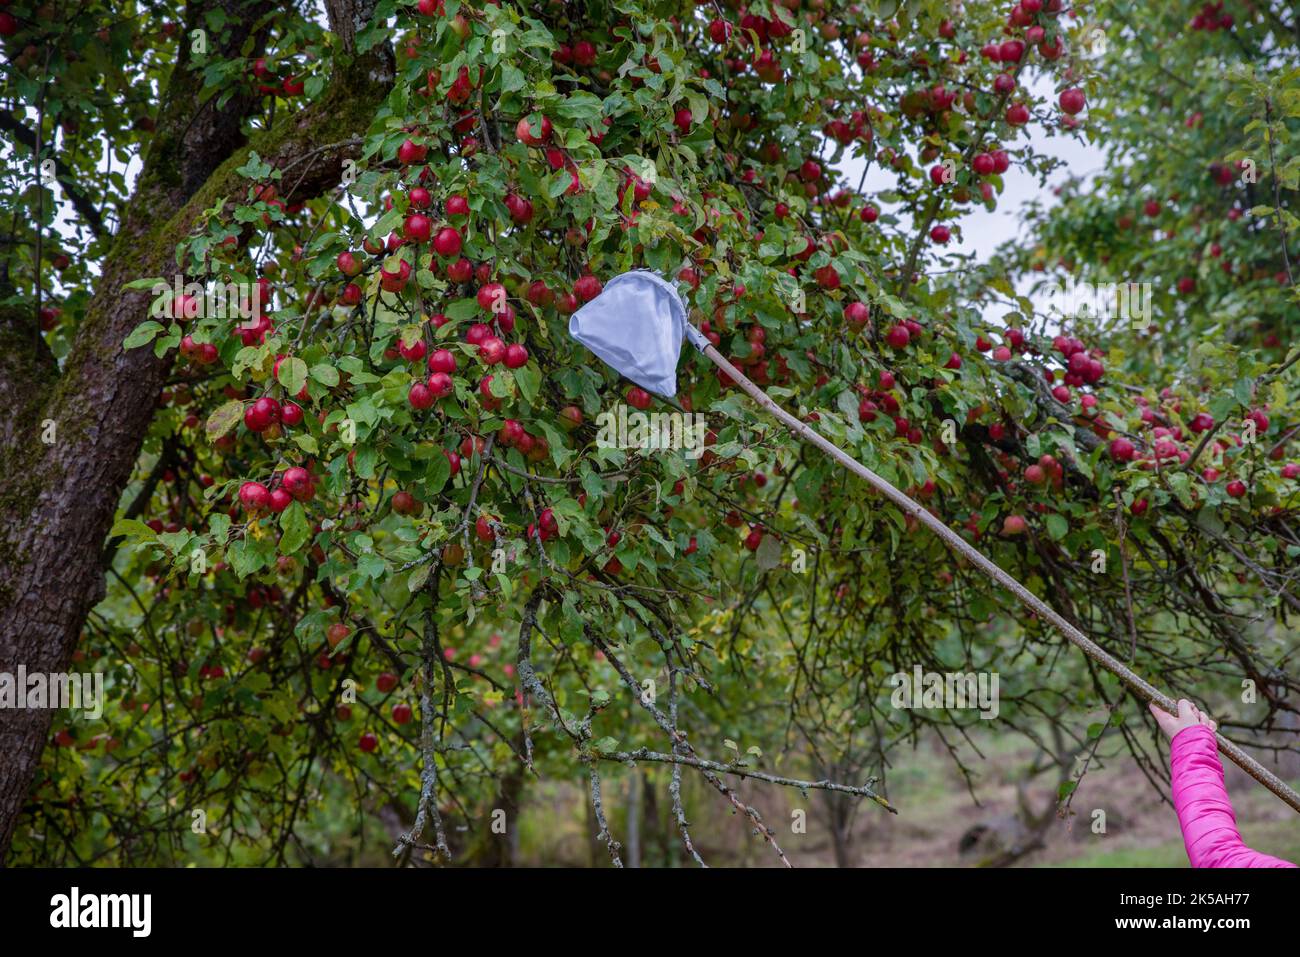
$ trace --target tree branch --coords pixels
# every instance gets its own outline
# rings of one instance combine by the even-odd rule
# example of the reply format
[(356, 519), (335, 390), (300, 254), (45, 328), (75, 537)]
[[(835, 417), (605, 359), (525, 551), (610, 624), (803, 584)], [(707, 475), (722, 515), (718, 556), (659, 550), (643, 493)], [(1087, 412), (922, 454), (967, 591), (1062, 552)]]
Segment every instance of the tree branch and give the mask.
[[(108, 231), (98, 210), (85, 194), (75, 184), (76, 180), (73, 172), (62, 159), (55, 155), (53, 158), (55, 166), (55, 177), (67, 197), (97, 239), (108, 235)], [(38, 145), (35, 134), (9, 111), (0, 111), (0, 129), (10, 133), (14, 139), (32, 151), (34, 163), (39, 166), (41, 159), (36, 153)]]

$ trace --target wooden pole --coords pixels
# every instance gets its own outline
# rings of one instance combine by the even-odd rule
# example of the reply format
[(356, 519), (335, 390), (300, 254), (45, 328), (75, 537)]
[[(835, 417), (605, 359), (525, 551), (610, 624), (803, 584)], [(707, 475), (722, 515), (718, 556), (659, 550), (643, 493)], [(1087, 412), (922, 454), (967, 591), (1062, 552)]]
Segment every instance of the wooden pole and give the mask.
[[(1116, 676), (1141, 699), (1154, 703), (1171, 714), (1177, 714), (1177, 703), (1099, 646), (1017, 580), (914, 500), (847, 454), (806, 423), (799, 420), (777, 404), (709, 343), (700, 350), (745, 392), (798, 436), (818, 448), (876, 489), (939, 536), (947, 545), (1017, 597), (1023, 604), (1053, 625), (1088, 657)], [(1295, 810), (1300, 812), (1300, 794), (1232, 742), (1216, 731), (1217, 748), (1245, 771)]]

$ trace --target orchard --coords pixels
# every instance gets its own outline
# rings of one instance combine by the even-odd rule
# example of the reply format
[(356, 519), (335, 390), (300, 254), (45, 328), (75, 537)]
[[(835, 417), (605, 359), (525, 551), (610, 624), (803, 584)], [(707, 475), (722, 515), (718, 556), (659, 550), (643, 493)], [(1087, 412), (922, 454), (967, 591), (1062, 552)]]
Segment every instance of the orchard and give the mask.
[[(773, 399), (922, 505), (1114, 656), (1164, 691), (1218, 707), (1220, 730), (1267, 765), (1299, 754), (1300, 460), (1296, 357), (1297, 13), (1273, 2), (966, 2), (328, 0), (321, 8), (242, 0), (126, 3), (0, 0), (5, 146), (0, 232), (0, 672), (103, 674), (104, 710), (0, 709), (0, 859), (17, 864), (236, 865), (358, 862), (477, 867), (573, 858), (604, 866), (798, 862), (789, 809), (805, 809), (839, 865), (855, 863), (854, 826), (882, 835), (913, 812), (893, 786), (928, 741), (965, 772), (989, 759), (963, 743), (989, 729), (1035, 756), (1023, 783), (1051, 791), (1037, 834), (1101, 801), (1094, 767), (1134, 761), (1154, 794), (1168, 787), (1166, 749), (1143, 702), (909, 516), (782, 427), (694, 349), (683, 350), (671, 400), (619, 376), (569, 336), (569, 321), (622, 272), (646, 268), (672, 283), (706, 339)], [(899, 709), (889, 677), (914, 669), (1000, 674), (997, 720), (959, 709)], [(600, 441), (601, 417), (616, 411), (703, 416), (703, 448), (649, 449)], [(1053, 291), (1079, 283), (1147, 290), (1141, 314), (1052, 309)], [(1021, 208), (1020, 239), (987, 249), (979, 222)], [(1099, 170), (1059, 169), (1054, 143), (1086, 144), (1107, 158)], [(547, 829), (570, 830), (581, 852), (556, 851)], [(191, 831), (190, 808), (206, 809), (207, 831)]]

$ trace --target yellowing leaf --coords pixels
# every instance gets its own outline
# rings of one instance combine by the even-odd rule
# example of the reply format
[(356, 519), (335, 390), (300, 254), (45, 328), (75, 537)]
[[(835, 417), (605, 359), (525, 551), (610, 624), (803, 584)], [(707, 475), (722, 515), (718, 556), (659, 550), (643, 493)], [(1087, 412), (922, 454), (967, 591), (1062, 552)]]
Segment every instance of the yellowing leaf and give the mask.
[(241, 420), (243, 413), (243, 403), (239, 400), (230, 400), (217, 408), (209, 415), (205, 427), (205, 431), (209, 441), (215, 442), (231, 430)]

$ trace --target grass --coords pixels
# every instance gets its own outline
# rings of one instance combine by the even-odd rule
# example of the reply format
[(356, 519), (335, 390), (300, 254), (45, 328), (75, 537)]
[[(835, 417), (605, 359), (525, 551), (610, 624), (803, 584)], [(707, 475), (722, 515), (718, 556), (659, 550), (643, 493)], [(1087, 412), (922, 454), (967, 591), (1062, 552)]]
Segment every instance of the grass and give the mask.
[[(1186, 852), (1181, 840), (1152, 846), (1118, 846), (1112, 849), (1097, 849), (1073, 858), (1040, 866), (1119, 868), (1175, 868), (1189, 866)], [(1264, 853), (1287, 860), (1300, 861), (1300, 820), (1264, 822), (1244, 825), (1240, 828), (1243, 838), (1247, 845)]]

